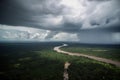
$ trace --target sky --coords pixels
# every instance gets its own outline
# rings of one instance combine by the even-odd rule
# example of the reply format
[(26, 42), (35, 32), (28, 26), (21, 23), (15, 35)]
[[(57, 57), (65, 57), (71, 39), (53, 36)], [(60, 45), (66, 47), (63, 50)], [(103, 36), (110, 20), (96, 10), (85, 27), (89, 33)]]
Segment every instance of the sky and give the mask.
[(116, 44), (120, 44), (120, 0), (0, 0), (0, 41), (70, 41), (84, 43), (105, 43)]

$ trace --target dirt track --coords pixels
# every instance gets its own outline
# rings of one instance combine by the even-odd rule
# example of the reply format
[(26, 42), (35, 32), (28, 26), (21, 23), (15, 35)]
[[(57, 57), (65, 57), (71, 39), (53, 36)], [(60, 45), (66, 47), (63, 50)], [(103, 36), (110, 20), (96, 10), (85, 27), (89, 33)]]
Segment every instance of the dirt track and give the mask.
[(99, 61), (101, 61), (107, 63), (113, 64), (119, 67), (120, 67), (120, 62), (111, 60), (110, 59), (102, 58), (94, 56), (87, 55), (78, 53), (74, 53), (61, 50), (60, 48), (68, 45), (66, 44), (64, 44), (61, 46), (54, 47), (54, 51), (58, 51), (57, 52), (69, 55), (74, 56), (81, 56), (85, 57)]

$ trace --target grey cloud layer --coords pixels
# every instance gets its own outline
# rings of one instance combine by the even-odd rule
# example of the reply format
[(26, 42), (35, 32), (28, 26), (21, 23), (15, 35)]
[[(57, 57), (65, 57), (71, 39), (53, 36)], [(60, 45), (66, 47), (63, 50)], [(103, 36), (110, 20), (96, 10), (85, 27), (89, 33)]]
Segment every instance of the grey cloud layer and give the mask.
[[(93, 38), (98, 36), (100, 35), (103, 39), (100, 41), (109, 41), (110, 38), (106, 38), (103, 36), (101, 35), (105, 35), (111, 37), (112, 33), (120, 33), (120, 0), (77, 0), (73, 0), (73, 2), (69, 0), (1, 0), (0, 3), (0, 24), (10, 25), (17, 26), (24, 26), (36, 28), (41, 29), (48, 30), (52, 31), (46, 37), (46, 39), (53, 37), (60, 32), (74, 33), (78, 35), (78, 37), (83, 39), (84, 42), (84, 40), (85, 35), (87, 38), (87, 34), (94, 37), (91, 37), (91, 42)], [(100, 39), (99, 39), (95, 41), (98, 41), (98, 43)], [(38, 35), (39, 34), (36, 34), (36, 38)], [(94, 35), (97, 34), (99, 35)]]
[[(83, 5), (84, 9), (83, 14), (72, 14), (70, 13), (72, 9), (68, 9), (70, 8), (68, 5), (68, 7), (64, 4), (60, 4), (60, 1), (62, 0), (12, 0), (10, 1), (6, 0), (2, 0), (2, 2), (0, 2), (0, 11), (1, 9), (0, 18), (0, 24), (16, 25), (21, 26), (28, 26), (45, 29), (67, 31), (72, 31), (70, 32), (81, 29), (81, 27), (85, 28), (90, 28), (102, 26), (103, 27), (107, 25), (105, 24), (109, 24), (116, 20), (117, 23), (117, 18), (119, 23), (120, 21), (120, 15), (119, 3), (118, 5), (119, 0), (113, 0), (107, 1), (103, 3), (104, 2), (95, 2), (87, 0), (82, 1), (79, 5)], [(78, 13), (83, 11), (80, 10), (81, 11), (77, 11)], [(78, 16), (76, 17), (71, 17), (73, 16)], [(58, 22), (54, 23), (58, 20)], [(111, 12), (115, 11), (114, 12), (114, 13)], [(77, 0), (80, 1), (82, 0)], [(85, 4), (87, 5), (84, 5)], [(85, 18), (82, 18), (83, 17)]]
[(0, 18), (0, 23), (3, 24), (13, 25), (26, 26), (30, 26), (39, 28), (44, 27), (39, 23), (44, 23), (44, 19), (49, 18), (49, 16), (50, 14), (54, 16), (58, 15), (61, 11), (62, 13), (61, 9), (62, 7), (57, 6), (56, 2), (54, 1), (56, 0), (49, 0), (51, 1), (47, 0), (12, 0), (10, 1), (6, 0), (2, 0), (2, 2), (0, 2), (0, 11), (1, 9)]

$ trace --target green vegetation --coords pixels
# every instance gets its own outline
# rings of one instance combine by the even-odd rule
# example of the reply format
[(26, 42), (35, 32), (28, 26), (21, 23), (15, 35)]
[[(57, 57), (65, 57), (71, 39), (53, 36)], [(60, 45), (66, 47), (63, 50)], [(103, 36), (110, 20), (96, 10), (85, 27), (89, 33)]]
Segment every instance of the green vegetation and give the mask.
[(61, 48), (62, 50), (70, 52), (74, 52), (84, 54), (91, 55), (95, 56), (102, 57), (114, 60), (119, 61), (120, 61), (120, 49), (116, 48), (101, 48), (91, 47), (93, 48), (89, 47), (80, 47), (76, 46), (78, 47), (65, 47)]
[(2, 62), (3, 62), (1, 66), (2, 68), (0, 72), (0, 75), (3, 77), (0, 79), (15, 80), (63, 80), (63, 73), (64, 63), (67, 61), (69, 61), (71, 64), (69, 68), (69, 72), (70, 80), (120, 80), (120, 76), (119, 78), (120, 72), (120, 68), (116, 67), (113, 65), (100, 62), (86, 58), (82, 57), (71, 56), (58, 53), (54, 51), (51, 48), (47, 48), (40, 51), (36, 50), (32, 51), (15, 51), (7, 52), (1, 55)]

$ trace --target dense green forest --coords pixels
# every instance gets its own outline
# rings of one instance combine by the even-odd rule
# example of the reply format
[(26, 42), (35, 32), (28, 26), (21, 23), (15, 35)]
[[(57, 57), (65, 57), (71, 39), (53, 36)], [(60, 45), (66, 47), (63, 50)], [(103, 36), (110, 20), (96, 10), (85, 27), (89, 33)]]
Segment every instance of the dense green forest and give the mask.
[(79, 57), (66, 55), (53, 51), (53, 47), (57, 45), (62, 45), (60, 44), (54, 44), (53, 46), (53, 43), (49, 44), (45, 44), (46, 43), (42, 44), (13, 44), (6, 44), (1, 46), (2, 49), (0, 55), (1, 65), (0, 63), (1, 68), (0, 72), (1, 80), (63, 80), (64, 64), (68, 60), (71, 64), (68, 70), (69, 74), (69, 80), (120, 80), (120, 76), (119, 78), (120, 72), (120, 68), (115, 66), (111, 64), (108, 64), (90, 59), (82, 57)]

